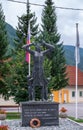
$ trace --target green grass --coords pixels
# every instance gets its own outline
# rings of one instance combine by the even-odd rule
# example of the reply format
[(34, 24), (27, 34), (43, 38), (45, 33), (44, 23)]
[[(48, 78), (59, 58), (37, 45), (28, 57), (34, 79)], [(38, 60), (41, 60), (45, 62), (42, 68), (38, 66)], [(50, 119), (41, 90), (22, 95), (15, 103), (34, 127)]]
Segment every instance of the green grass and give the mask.
[(83, 119), (76, 119), (73, 117), (67, 117), (70, 119), (79, 123), (83, 123)]
[[(19, 112), (7, 112), (7, 116), (6, 119), (20, 119), (21, 117), (21, 113)], [(67, 117), (70, 119), (79, 123), (83, 123), (83, 119), (76, 119), (73, 117)]]
[(6, 119), (20, 119), (21, 115), (19, 112), (8, 112), (7, 115)]

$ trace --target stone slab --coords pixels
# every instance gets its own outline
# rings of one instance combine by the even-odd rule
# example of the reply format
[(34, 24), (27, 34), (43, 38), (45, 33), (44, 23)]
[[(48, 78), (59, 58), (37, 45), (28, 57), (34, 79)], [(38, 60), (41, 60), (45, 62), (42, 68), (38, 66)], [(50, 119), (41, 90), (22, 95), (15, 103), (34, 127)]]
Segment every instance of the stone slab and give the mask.
[(32, 102), (34, 101), (29, 102), (31, 101), (27, 102), (23, 102), (21, 103), (22, 115), (22, 126), (30, 126), (30, 121), (34, 118), (38, 118), (40, 121), (41, 122), (41, 126), (54, 126), (59, 125), (59, 104), (54, 102), (50, 102), (36, 101)]

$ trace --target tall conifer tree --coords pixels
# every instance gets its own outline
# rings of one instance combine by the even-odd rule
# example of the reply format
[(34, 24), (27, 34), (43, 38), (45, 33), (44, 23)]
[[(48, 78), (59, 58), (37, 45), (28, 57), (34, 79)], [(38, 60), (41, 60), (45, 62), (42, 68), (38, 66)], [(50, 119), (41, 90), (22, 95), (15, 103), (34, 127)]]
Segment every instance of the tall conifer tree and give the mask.
[(7, 87), (8, 85), (10, 90), (10, 95), (13, 95), (14, 97), (14, 99), (16, 103), (20, 103), (22, 101), (27, 101), (28, 99), (28, 83), (27, 79), (28, 71), (28, 65), (25, 61), (25, 53), (26, 53), (22, 48), (22, 46), (26, 44), (27, 40), (27, 36), (28, 26), (29, 21), (30, 21), (30, 25), (31, 37), (31, 42), (34, 41), (37, 36), (38, 32), (38, 25), (36, 24), (37, 18), (35, 17), (35, 13), (31, 13), (31, 12), (28, 6), (27, 7), (27, 13), (22, 15), (21, 17), (18, 17), (18, 26), (16, 31), (17, 35), (17, 37), (19, 38), (15, 39), (15, 43), (16, 51), (15, 56), (11, 64), (12, 68), (11, 67), (11, 72), (10, 77), (7, 78), (8, 83)]
[(33, 40), (34, 42), (36, 38), (38, 33), (38, 25), (36, 24), (37, 20), (36, 16), (35, 18), (35, 13), (31, 13), (31, 11), (29, 6), (27, 3), (27, 14), (24, 14), (20, 17), (18, 17), (18, 26), (16, 31), (18, 38), (17, 42), (19, 46), (19, 49), (21, 46), (21, 49), (23, 45), (26, 44), (27, 36), (28, 26), (30, 21), (30, 29), (31, 39), (31, 43)]
[(0, 61), (4, 59), (2, 58), (5, 58), (5, 56), (7, 49), (8, 42), (7, 37), (6, 25), (5, 20), (4, 12), (3, 11), (1, 3), (0, 5)]
[(8, 44), (7, 35), (6, 26), (4, 13), (2, 7), (1, 3), (0, 5), (0, 94), (5, 95), (7, 93), (6, 84), (5, 80), (3, 79), (5, 78), (7, 73), (8, 73), (8, 67), (6, 63), (4, 62), (6, 59), (7, 58), (6, 55)]
[(42, 28), (41, 35), (42, 39), (46, 42), (54, 45), (55, 47), (55, 49), (53, 53), (51, 53), (53, 54), (49, 56), (50, 58), (51, 60), (52, 58), (51, 70), (49, 71), (51, 71), (50, 75), (51, 73), (51, 78), (49, 86), (50, 88), (56, 90), (60, 89), (64, 87), (66, 87), (67, 83), (68, 79), (67, 81), (66, 74), (66, 68), (64, 54), (63, 46), (62, 42), (61, 44), (57, 43), (60, 41), (60, 35), (57, 30), (57, 24), (56, 26), (57, 19), (57, 15), (56, 17), (54, 2), (53, 4), (52, 0), (46, 0), (45, 3), (44, 10), (43, 8), (42, 15)]

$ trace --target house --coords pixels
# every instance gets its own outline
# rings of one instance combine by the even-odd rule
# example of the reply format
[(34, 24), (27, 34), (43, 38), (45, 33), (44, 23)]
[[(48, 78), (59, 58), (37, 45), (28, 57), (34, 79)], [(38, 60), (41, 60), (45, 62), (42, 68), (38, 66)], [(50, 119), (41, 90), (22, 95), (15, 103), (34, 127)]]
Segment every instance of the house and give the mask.
[[(63, 103), (71, 103), (75, 102), (76, 98), (76, 67), (74, 66), (67, 66), (67, 71), (68, 75), (67, 75), (69, 79), (68, 83), (70, 84), (66, 87), (58, 91), (53, 91), (54, 98), (52, 99), (56, 102)], [(78, 71), (78, 79), (77, 92), (78, 102), (83, 102), (83, 73), (79, 68)]]

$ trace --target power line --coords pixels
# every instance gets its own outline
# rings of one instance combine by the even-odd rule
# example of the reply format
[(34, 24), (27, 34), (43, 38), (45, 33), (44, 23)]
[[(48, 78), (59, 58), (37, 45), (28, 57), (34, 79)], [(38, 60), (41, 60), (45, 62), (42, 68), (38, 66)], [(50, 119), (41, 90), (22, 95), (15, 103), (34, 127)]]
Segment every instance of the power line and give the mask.
[[(68, 7), (70, 8), (66, 7), (59, 7), (55, 6), (55, 8), (63, 9), (72, 10), (78, 10), (83, 11), (83, 9), (75, 8)], [(39, 6), (46, 6), (44, 5), (36, 4), (32, 3), (30, 3), (28, 4)]]
[(83, 11), (83, 9), (76, 8), (72, 8), (68, 7), (70, 8), (66, 7), (55, 7), (61, 9), (72, 10)]
[[(72, 10), (77, 11), (75, 10), (79, 11), (83, 11), (83, 9), (77, 8), (65, 7), (59, 7), (55, 6), (55, 8), (68, 10)], [(13, 0), (7, 0), (9, 1), (18, 3), (27, 4), (26, 2), (15, 1)], [(30, 5), (39, 6), (44, 6), (46, 5), (37, 4), (33, 3), (29, 3)]]
[(18, 3), (27, 4), (26, 2), (22, 2), (18, 1), (14, 0), (16, 1), (12, 0), (8, 0), (6, 1), (14, 2)]
[(29, 4), (37, 6), (44, 6), (46, 5), (37, 4), (33, 3), (29, 3)]

